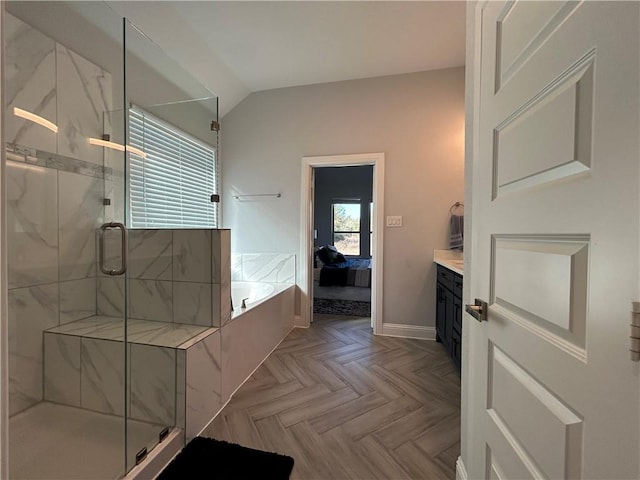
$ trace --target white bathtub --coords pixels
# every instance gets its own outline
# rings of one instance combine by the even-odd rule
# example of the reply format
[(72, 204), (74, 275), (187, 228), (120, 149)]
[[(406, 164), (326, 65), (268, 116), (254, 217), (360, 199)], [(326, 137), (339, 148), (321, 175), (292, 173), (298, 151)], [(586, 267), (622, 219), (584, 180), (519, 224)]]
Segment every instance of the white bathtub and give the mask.
[[(276, 284), (257, 282), (235, 281), (231, 283), (231, 293), (233, 305), (232, 319), (273, 297), (291, 286), (287, 284)], [(246, 309), (242, 309), (242, 300), (245, 299)]]

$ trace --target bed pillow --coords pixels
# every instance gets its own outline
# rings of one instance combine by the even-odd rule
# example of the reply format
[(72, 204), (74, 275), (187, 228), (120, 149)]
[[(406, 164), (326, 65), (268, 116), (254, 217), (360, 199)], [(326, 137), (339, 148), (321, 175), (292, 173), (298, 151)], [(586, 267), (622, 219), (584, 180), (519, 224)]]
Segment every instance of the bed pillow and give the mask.
[(336, 247), (329, 245), (325, 245), (327, 246), (320, 247), (317, 252), (318, 257), (322, 263), (328, 265), (332, 265), (336, 263), (345, 262), (346, 260), (343, 254), (337, 251)]

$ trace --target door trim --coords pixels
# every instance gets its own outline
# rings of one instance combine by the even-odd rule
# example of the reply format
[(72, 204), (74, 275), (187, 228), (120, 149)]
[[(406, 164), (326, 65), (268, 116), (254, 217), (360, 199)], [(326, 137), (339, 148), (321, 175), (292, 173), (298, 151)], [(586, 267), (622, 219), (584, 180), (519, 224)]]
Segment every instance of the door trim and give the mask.
[[(473, 174), (478, 170), (477, 163), (479, 147), (480, 87), (481, 72), (482, 16), (487, 1), (467, 2), (466, 15), (466, 54), (465, 101), (465, 191), (464, 195), (467, 200), (465, 207), (465, 230), (472, 233), (465, 240), (464, 250), (465, 262), (465, 274), (463, 278), (463, 303), (468, 305), (477, 293), (476, 284), (472, 281), (475, 277), (474, 268), (477, 245), (477, 229), (473, 229), (475, 208), (474, 193), (476, 189), (477, 176)], [(482, 347), (487, 341), (487, 323), (479, 323), (463, 310), (463, 340), (462, 352), (461, 399), (461, 454), (457, 462), (462, 468), (466, 479), (468, 471), (483, 471), (486, 454), (484, 449), (476, 448), (479, 433), (477, 426), (482, 420), (475, 417), (472, 406), (484, 400), (478, 388), (479, 382), (478, 360), (484, 353)]]
[[(6, 190), (5, 186), (6, 178), (5, 170), (6, 166), (5, 131), (4, 116), (0, 116), (0, 144), (2, 148), (0, 155), (0, 478), (9, 478), (9, 428), (9, 383), (8, 306), (8, 292), (7, 287), (8, 276), (6, 231), (7, 227), (6, 208)], [(5, 105), (4, 74), (3, 70), (4, 60), (4, 34), (3, 29), (5, 9), (4, 2), (0, 7), (0, 104)]]
[(383, 249), (384, 213), (384, 153), (367, 153), (361, 154), (322, 156), (306, 156), (302, 158), (301, 179), (301, 201), (300, 224), (302, 228), (300, 242), (299, 261), (300, 269), (300, 322), (295, 326), (309, 327), (312, 316), (313, 301), (311, 296), (313, 283), (312, 253), (313, 247), (313, 201), (311, 194), (313, 167), (331, 167), (373, 165), (373, 200), (374, 206), (373, 253), (372, 278), (371, 319), (374, 334), (382, 334), (383, 291)]

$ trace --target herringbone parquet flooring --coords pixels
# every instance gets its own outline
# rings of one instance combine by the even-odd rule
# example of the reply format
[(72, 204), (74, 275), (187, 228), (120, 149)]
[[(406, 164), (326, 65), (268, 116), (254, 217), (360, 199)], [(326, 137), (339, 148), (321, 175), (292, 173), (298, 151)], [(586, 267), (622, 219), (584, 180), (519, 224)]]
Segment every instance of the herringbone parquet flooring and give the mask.
[(455, 479), (455, 462), (459, 454), (460, 396), (459, 374), (441, 346), (437, 342), (372, 336), (368, 318), (316, 315), (310, 329), (294, 329), (238, 392), (203, 434), (254, 448), (278, 452), (292, 456), (296, 460), (291, 479)]

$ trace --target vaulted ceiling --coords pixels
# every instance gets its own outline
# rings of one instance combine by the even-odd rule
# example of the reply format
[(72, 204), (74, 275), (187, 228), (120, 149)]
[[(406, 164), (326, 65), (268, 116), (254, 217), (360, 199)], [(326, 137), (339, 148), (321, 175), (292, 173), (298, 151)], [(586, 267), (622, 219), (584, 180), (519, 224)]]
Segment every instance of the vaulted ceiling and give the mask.
[(109, 1), (109, 5), (120, 14), (127, 17), (209, 89), (220, 98), (221, 115), (225, 114), (252, 92), (285, 87), (398, 74), (464, 65), (465, 35), (465, 3), (461, 1), (342, 1), (210, 1), (206, 2), (174, 1), (161, 2)]

